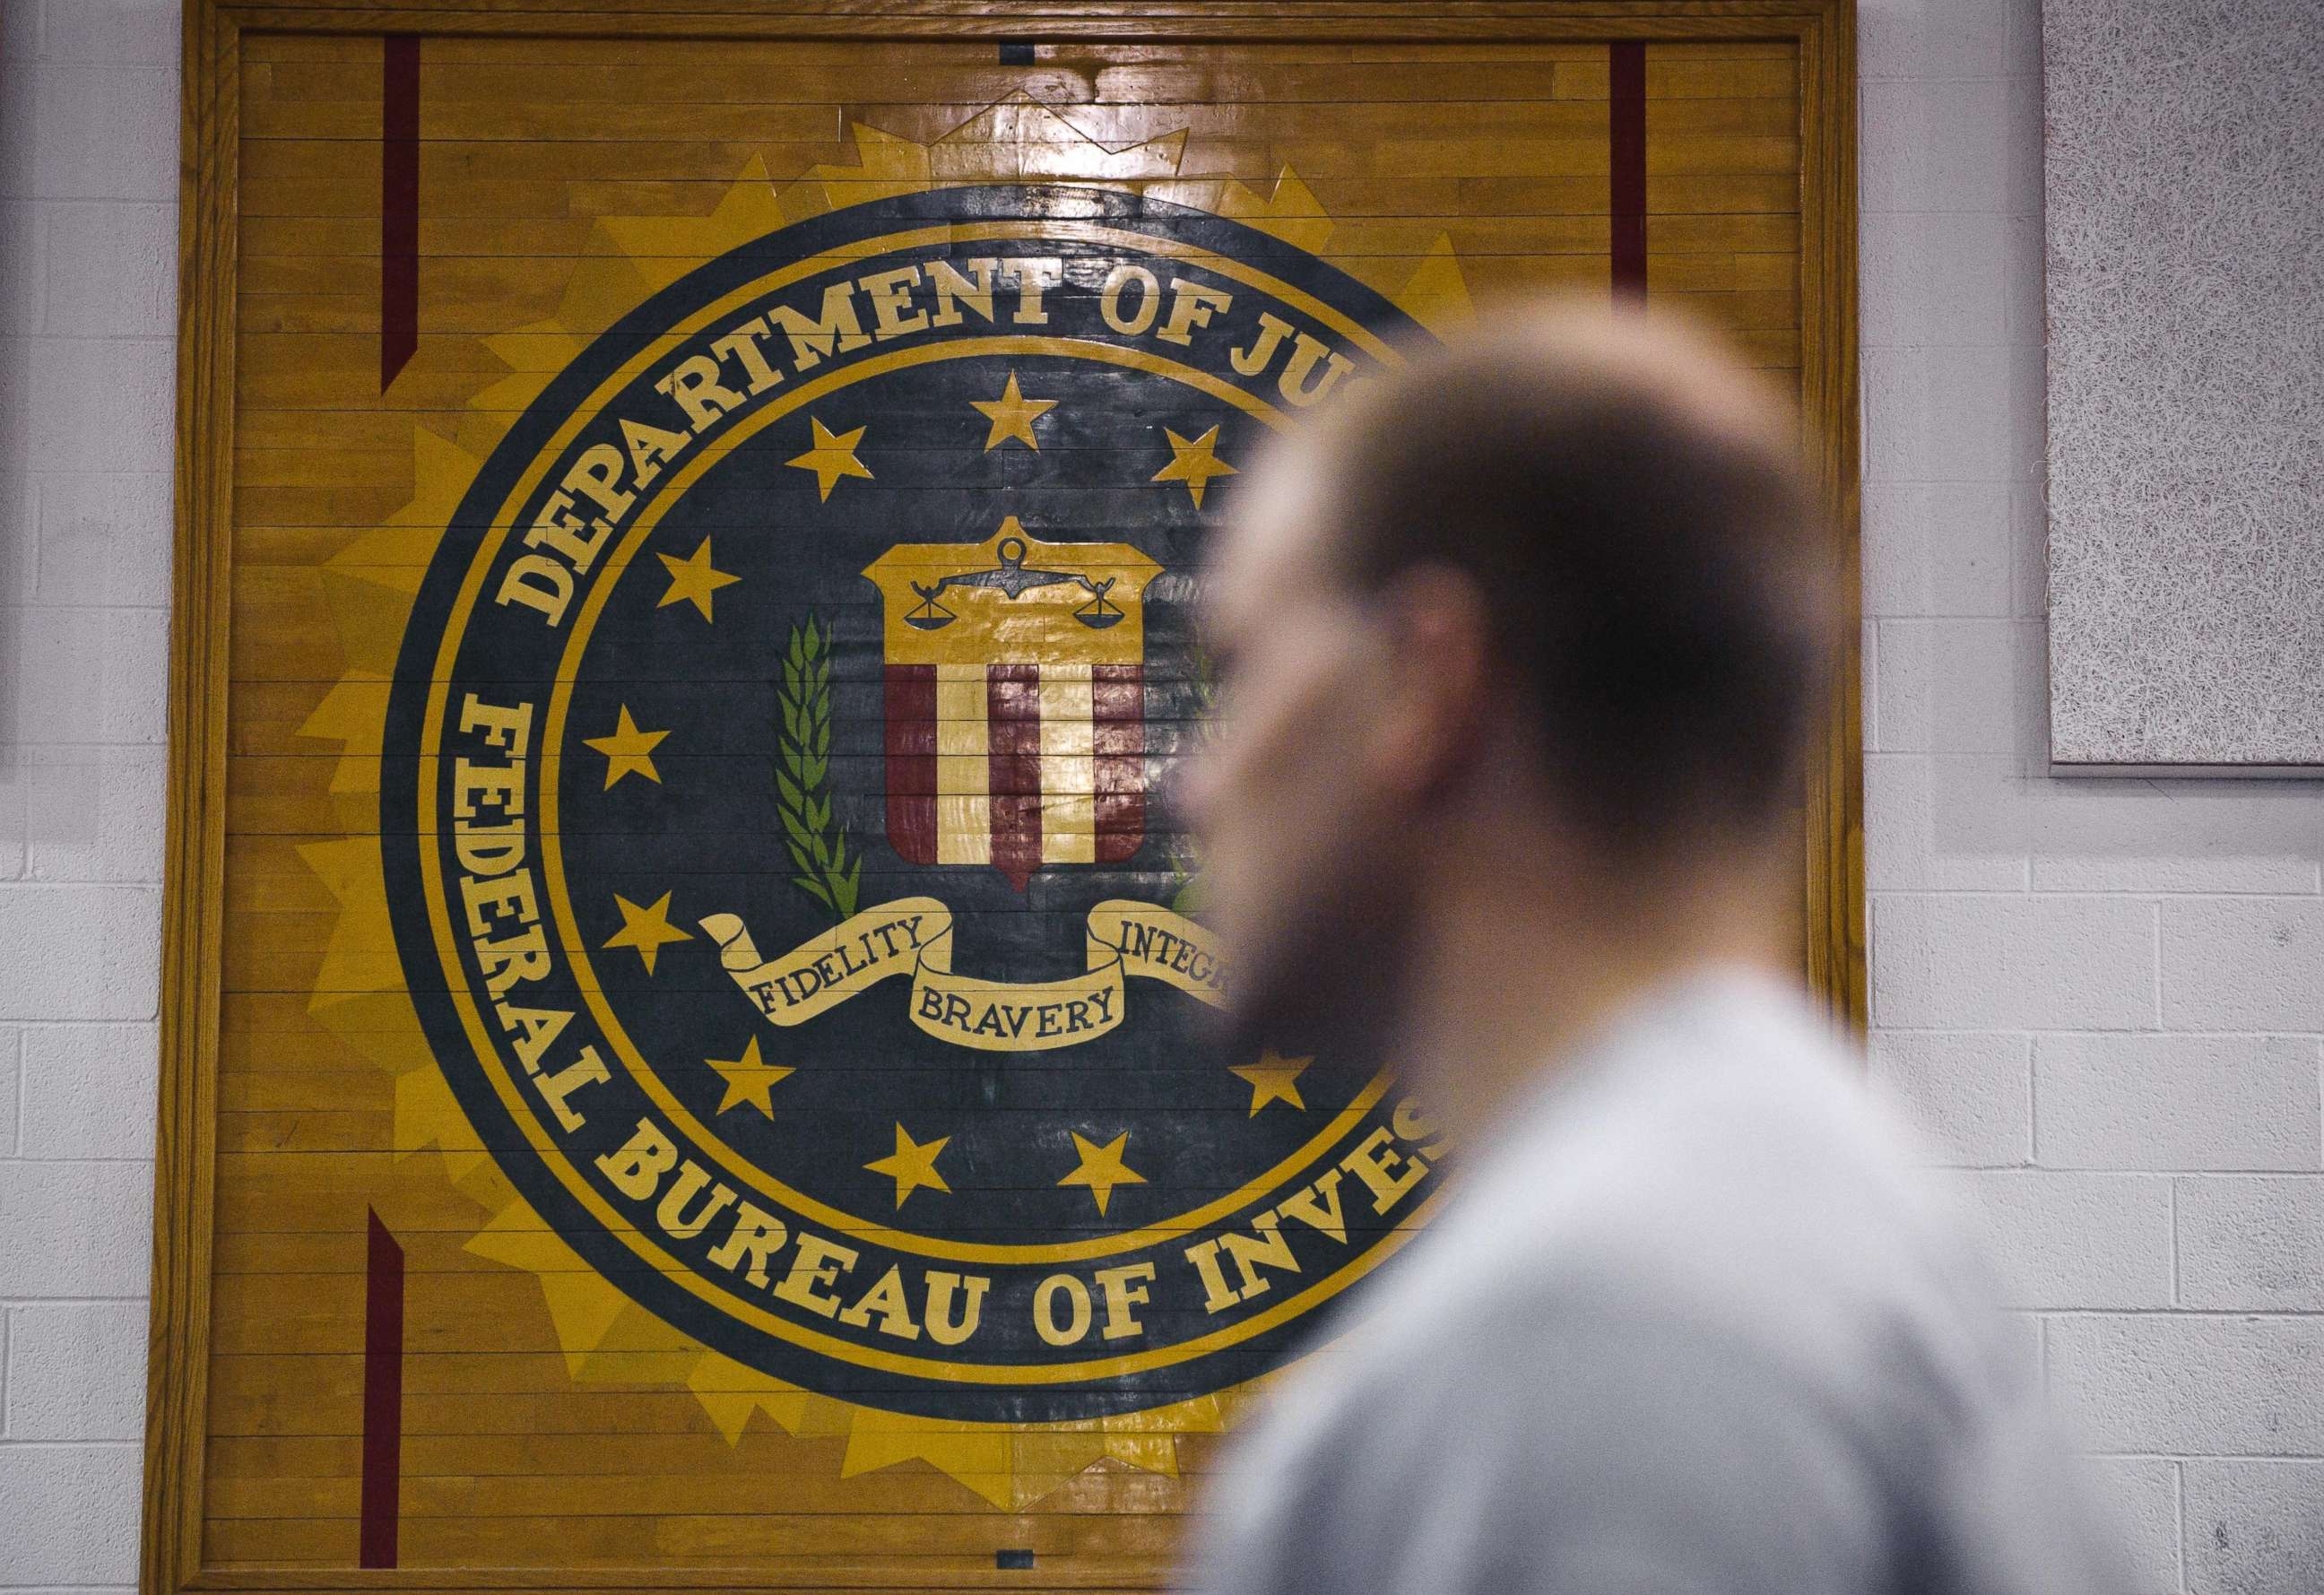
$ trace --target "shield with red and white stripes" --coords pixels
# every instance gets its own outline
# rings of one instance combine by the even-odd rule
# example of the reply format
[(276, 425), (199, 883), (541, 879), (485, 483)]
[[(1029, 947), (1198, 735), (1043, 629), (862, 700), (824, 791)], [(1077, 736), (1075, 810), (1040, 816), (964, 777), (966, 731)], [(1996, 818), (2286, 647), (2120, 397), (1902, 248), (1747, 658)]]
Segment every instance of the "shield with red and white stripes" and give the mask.
[(1041, 866), (1123, 862), (1135, 853), (1145, 836), (1146, 756), (1142, 593), (1160, 567), (1128, 544), (1047, 543), (1028, 536), (1012, 516), (985, 544), (900, 544), (865, 570), (885, 602), (885, 795), (889, 841), (903, 859), (922, 865), (992, 865), (1020, 890)]

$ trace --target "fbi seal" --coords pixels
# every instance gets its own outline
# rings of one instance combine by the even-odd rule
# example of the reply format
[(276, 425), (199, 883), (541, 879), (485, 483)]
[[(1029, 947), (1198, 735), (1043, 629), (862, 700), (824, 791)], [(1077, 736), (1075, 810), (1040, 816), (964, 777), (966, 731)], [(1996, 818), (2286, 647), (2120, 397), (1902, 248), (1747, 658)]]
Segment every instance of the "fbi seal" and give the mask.
[(1425, 1213), (1440, 1151), (1425, 1117), (1392, 1083), (1278, 1051), (1221, 1056), (1197, 1021), (1235, 979), (1202, 921), (1199, 862), (1157, 802), (1168, 765), (1199, 736), (1207, 688), (1187, 613), (1204, 528), (1264, 434), (1391, 364), (1418, 329), (1375, 292), (1284, 241), (1213, 215), (1111, 190), (995, 185), (938, 190), (830, 212), (722, 255), (660, 290), (570, 362), (477, 474), (420, 586), (391, 690), (380, 824), (397, 953), (438, 1065), (484, 1144), (539, 1215), (589, 1267), (685, 1334), (766, 1374), (875, 1407), (950, 1419), (1047, 1423), (1149, 1408), (1241, 1382), (1276, 1364)]

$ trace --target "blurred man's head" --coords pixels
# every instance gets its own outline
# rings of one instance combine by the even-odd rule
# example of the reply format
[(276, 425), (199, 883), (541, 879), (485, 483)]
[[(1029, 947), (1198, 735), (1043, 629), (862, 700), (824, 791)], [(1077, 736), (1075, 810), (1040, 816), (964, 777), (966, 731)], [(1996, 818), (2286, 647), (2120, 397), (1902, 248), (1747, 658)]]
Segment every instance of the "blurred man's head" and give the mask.
[[(1236, 959), (1235, 1016), (1249, 1037), (1360, 1048), (1385, 1044), (1418, 971), (1449, 939), (1530, 941), (1545, 981), (1580, 934), (1664, 936), (1731, 878), (1757, 883), (1799, 799), (1798, 753), (1828, 621), (1796, 425), (1773, 389), (1699, 335), (1640, 317), (1560, 308), (1497, 323), (1364, 389), (1314, 427), (1282, 443), (1248, 482), (1205, 583), (1207, 633), (1223, 690), (1221, 722), (1187, 775), (1191, 815), (1204, 838), (1204, 905)], [(1561, 926), (1554, 911), (1493, 927), (1467, 922), (1505, 886), (1588, 918)]]

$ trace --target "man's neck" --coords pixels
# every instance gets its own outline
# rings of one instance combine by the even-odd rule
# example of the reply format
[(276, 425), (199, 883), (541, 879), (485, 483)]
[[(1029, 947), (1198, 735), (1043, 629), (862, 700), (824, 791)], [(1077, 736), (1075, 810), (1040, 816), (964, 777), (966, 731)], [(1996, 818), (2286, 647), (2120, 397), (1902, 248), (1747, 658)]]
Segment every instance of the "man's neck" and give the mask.
[(1505, 840), (1498, 849), (1451, 849), (1447, 867), (1434, 875), (1404, 1003), (1400, 1057), (1408, 1078), (1465, 1139), (1478, 1136), (1536, 1079), (1564, 1065), (1578, 1044), (1655, 987), (1688, 971), (1713, 964), (1746, 965), (1784, 975), (1793, 965), (1776, 869), (1768, 859), (1707, 858), (1628, 873), (1570, 867), (1550, 850), (1511, 848)]

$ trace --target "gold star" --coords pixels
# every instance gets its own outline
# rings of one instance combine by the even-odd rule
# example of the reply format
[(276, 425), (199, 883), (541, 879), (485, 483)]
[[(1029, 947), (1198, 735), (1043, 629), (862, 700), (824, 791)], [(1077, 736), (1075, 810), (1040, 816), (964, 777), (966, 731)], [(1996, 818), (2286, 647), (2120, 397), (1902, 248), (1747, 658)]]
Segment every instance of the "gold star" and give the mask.
[(656, 607), (663, 607), (683, 601), (693, 603), (706, 622), (713, 619), (712, 595), (720, 588), (738, 582), (740, 577), (712, 567), (710, 540), (706, 536), (692, 556), (682, 561), (665, 554), (657, 554), (670, 576), (670, 585)]
[(1303, 1111), (1305, 1106), (1296, 1084), (1296, 1078), (1313, 1061), (1312, 1056), (1286, 1060), (1269, 1046), (1255, 1064), (1231, 1067), (1231, 1072), (1250, 1084), (1253, 1092), (1249, 1115), (1254, 1118), (1264, 1105), (1280, 1100)]
[(1145, 1183), (1144, 1176), (1128, 1168), (1121, 1157), (1127, 1138), (1126, 1131), (1101, 1148), (1077, 1132), (1071, 1133), (1080, 1161), (1078, 1167), (1056, 1182), (1060, 1185), (1083, 1185), (1090, 1188), (1101, 1216), (1106, 1212), (1111, 1191), (1116, 1185)]
[(646, 732), (638, 727), (625, 705), (620, 708), (616, 731), (606, 736), (586, 740), (586, 745), (606, 755), (609, 761), (604, 788), (608, 790), (621, 779), (633, 772), (659, 784), (660, 779), (650, 756), (653, 749), (670, 733), (667, 731)]
[(727, 1087), (716, 1111), (720, 1113), (746, 1102), (771, 1119), (772, 1113), (770, 1093), (771, 1087), (796, 1071), (787, 1066), (764, 1065), (761, 1058), (758, 1037), (752, 1037), (741, 1057), (735, 1060), (704, 1060), (722, 1079)]
[(1150, 479), (1156, 482), (1182, 481), (1187, 487), (1194, 507), (1200, 509), (1209, 478), (1219, 475), (1236, 474), (1236, 468), (1214, 456), (1220, 429), (1216, 424), (1198, 438), (1189, 440), (1166, 427), (1165, 432), (1174, 454), (1173, 461)]
[(691, 935), (671, 925), (667, 913), (673, 894), (666, 891), (650, 908), (641, 908), (616, 893), (616, 903), (624, 919), (623, 928), (602, 945), (606, 948), (629, 946), (639, 953), (649, 975), (653, 974), (660, 945), (691, 939)]
[(986, 416), (991, 424), (984, 447), (986, 453), (1012, 438), (1020, 440), (1037, 451), (1039, 447), (1032, 422), (1056, 405), (1056, 401), (1025, 399), (1019, 389), (1017, 374), (1011, 370), (1001, 398), (991, 401), (971, 401), (973, 408)]
[(810, 417), (815, 447), (786, 462), (788, 466), (813, 471), (817, 478), (820, 501), (827, 501), (838, 480), (844, 475), (871, 479), (873, 474), (856, 458), (854, 452), (868, 428), (860, 426), (848, 433), (835, 435), (817, 419)]
[(867, 1171), (890, 1176), (894, 1179), (896, 1205), (900, 1208), (908, 1195), (919, 1186), (926, 1185), (948, 1194), (950, 1188), (935, 1166), (936, 1158), (948, 1143), (950, 1137), (938, 1138), (926, 1144), (916, 1144), (900, 1123), (895, 1125), (895, 1150), (892, 1155), (863, 1165)]

